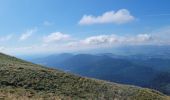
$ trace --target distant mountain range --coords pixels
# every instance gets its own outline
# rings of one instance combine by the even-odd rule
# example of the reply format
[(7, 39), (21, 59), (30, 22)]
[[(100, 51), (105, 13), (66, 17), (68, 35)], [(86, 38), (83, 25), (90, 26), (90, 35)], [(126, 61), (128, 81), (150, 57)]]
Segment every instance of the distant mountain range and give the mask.
[(59, 69), (63, 70), (67, 72), (70, 72), (84, 76), (89, 77), (115, 82), (126, 84), (136, 85), (140, 86), (145, 87), (156, 89), (164, 93), (169, 94), (170, 94), (170, 59), (168, 55), (166, 55), (166, 57), (162, 55), (150, 55), (146, 54), (134, 55), (115, 55), (111, 53), (93, 54), (73, 54), (65, 53), (63, 54), (51, 55), (49, 56), (31, 60), (33, 62), (39, 64), (45, 65), (50, 67)]

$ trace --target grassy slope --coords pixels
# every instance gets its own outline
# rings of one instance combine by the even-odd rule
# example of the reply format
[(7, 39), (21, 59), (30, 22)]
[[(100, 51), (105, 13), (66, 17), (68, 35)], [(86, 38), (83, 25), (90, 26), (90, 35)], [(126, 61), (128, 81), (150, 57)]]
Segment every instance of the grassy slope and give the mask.
[(80, 77), (72, 74), (62, 72), (62, 71), (46, 68), (39, 65), (34, 64), (20, 60), (14, 57), (11, 57), (0, 53), (0, 99), (2, 98), (6, 98), (6, 100), (11, 100), (11, 97), (13, 100), (32, 99), (40, 100), (45, 99), (49, 99), (49, 100), (62, 98), (67, 100), (70, 99), (78, 100), (82, 99), (103, 100), (165, 100), (165, 96), (162, 94), (158, 92), (153, 90), (136, 87), (123, 85), (92, 79)]

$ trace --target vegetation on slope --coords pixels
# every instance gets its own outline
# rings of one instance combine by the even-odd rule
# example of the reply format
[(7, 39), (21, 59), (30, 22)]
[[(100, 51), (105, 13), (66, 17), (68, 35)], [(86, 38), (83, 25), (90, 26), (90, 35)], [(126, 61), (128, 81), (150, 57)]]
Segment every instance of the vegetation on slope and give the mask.
[(71, 74), (62, 72), (62, 71), (46, 68), (42, 66), (23, 61), (14, 57), (11, 57), (0, 53), (0, 99), (11, 100), (11, 98), (14, 100), (25, 100), (29, 99), (38, 100), (47, 99), (51, 100), (66, 99), (64, 100), (72, 99), (85, 100), (89, 99), (96, 100), (165, 100), (165, 96), (157, 91), (131, 86), (122, 85), (98, 80), (85, 78)]

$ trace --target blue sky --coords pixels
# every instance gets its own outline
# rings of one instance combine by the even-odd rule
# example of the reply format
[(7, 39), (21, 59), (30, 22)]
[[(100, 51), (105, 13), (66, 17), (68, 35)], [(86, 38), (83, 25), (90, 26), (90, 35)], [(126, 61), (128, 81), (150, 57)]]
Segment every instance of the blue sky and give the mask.
[(96, 48), (105, 48), (117, 46), (122, 45), (146, 45), (150, 44), (154, 45), (161, 44), (167, 45), (169, 41), (170, 32), (170, 5), (169, 7), (170, 1), (168, 0), (106, 0), (42, 0), (1, 0), (0, 3), (0, 51), (5, 53), (14, 54), (24, 54), (43, 53), (52, 52), (50, 53), (65, 52), (70, 52), (84, 50), (88, 50)]

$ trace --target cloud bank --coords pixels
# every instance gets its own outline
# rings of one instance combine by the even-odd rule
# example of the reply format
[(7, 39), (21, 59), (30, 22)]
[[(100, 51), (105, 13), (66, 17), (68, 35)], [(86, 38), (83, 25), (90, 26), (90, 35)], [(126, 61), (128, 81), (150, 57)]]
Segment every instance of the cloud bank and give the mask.
[(118, 45), (138, 45), (150, 43), (152, 40), (153, 39), (151, 35), (147, 34), (141, 34), (129, 36), (120, 36), (115, 34), (112, 34), (108, 35), (99, 35), (88, 37), (84, 39), (81, 40), (68, 43), (68, 46), (73, 47), (96, 47), (94, 46), (102, 47)]
[[(9, 47), (1, 45), (0, 46), (0, 51), (3, 52), (10, 54), (17, 53), (25, 54), (36, 53), (48, 53), (46, 52), (53, 53), (70, 52), (74, 52), (84, 50), (98, 49), (105, 48), (111, 48), (115, 46), (134, 45), (170, 45), (170, 38), (169, 40), (170, 34), (170, 27), (165, 27), (167, 28), (164, 28), (150, 32), (142, 34), (128, 34), (124, 35), (112, 34), (103, 34), (86, 37), (82, 38), (74, 37), (68, 34), (60, 32), (56, 32), (50, 33), (46, 36), (42, 36), (40, 41), (42, 42), (40, 43), (35, 44), (20, 46), (14, 46), (16, 47), (8, 46)], [(4, 36), (7, 38), (1, 37), (0, 41), (1, 40), (8, 40), (10, 36)]]

